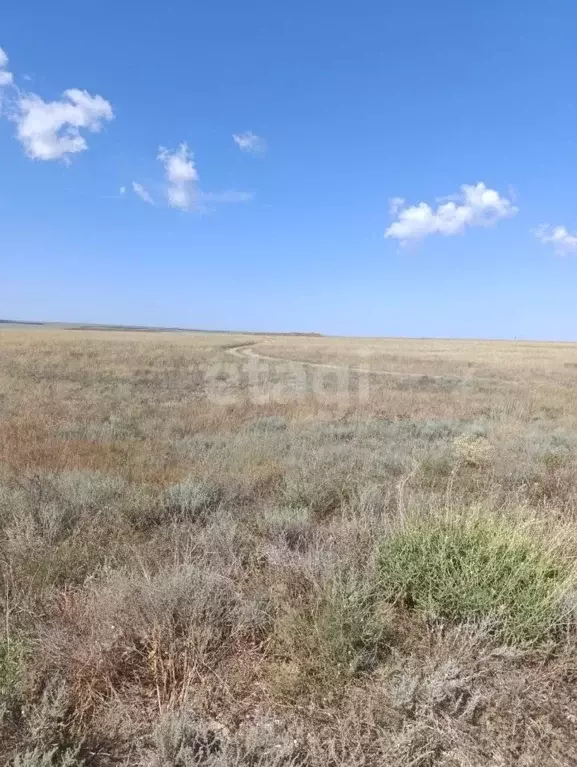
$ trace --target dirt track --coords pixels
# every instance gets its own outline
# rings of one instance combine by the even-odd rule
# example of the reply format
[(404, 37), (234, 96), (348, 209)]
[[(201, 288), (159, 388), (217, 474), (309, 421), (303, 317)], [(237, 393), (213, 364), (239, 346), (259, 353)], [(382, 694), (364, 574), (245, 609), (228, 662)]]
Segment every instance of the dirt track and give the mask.
[(497, 378), (481, 377), (473, 375), (467, 376), (421, 373), (372, 369), (368, 364), (364, 367), (356, 367), (327, 363), (312, 362), (300, 359), (288, 359), (255, 352), (255, 346), (264, 344), (267, 342), (256, 342), (248, 344), (246, 343), (229, 348), (225, 351), (234, 357), (260, 359), (278, 363), (289, 363), (305, 365), (310, 367), (337, 370), (347, 370), (348, 372), (391, 377), (452, 381), (465, 383), (471, 381), (480, 381), (488, 383), (504, 383), (514, 385), (519, 385), (519, 381)]

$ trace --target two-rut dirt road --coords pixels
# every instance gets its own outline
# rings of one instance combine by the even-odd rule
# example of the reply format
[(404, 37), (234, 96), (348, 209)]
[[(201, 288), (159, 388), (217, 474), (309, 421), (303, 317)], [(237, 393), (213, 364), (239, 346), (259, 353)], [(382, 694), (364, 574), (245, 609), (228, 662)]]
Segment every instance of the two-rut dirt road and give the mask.
[(277, 363), (301, 365), (313, 368), (335, 370), (368, 375), (403, 378), (413, 378), (427, 380), (437, 380), (467, 383), (471, 382), (502, 383), (518, 386), (520, 382), (506, 379), (476, 376), (472, 374), (466, 376), (455, 374), (433, 374), (421, 372), (411, 372), (374, 369), (368, 364), (359, 367), (327, 363), (313, 362), (301, 359), (290, 359), (278, 357), (254, 351), (256, 346), (267, 345), (262, 341), (255, 341), (230, 347), (225, 351), (230, 355), (243, 359), (249, 358)]

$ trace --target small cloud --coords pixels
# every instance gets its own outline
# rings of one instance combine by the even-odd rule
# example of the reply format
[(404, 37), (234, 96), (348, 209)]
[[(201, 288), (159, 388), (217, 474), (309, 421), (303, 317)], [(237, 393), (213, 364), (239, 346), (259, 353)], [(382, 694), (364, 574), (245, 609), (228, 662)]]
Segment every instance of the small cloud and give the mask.
[(121, 186), (119, 190), (119, 194), (122, 196), (125, 195), (126, 191), (126, 187), (125, 186)]
[(544, 244), (551, 244), (557, 253), (564, 254), (571, 252), (577, 252), (577, 233), (572, 234), (563, 226), (550, 227), (549, 225), (542, 225), (533, 230), (533, 234)]
[(16, 105), (17, 111), (12, 117), (17, 126), (17, 137), (22, 144), (28, 156), (33, 159), (46, 160), (62, 159), (69, 161), (70, 155), (84, 151), (88, 148), (87, 142), (80, 129), (95, 133), (101, 130), (104, 121), (112, 120), (114, 116), (111, 104), (99, 95), (91, 96), (88, 92), (77, 89), (68, 89), (63, 94), (63, 98), (58, 101), (46, 102), (37, 94), (20, 94)]
[(467, 226), (490, 226), (500, 219), (513, 216), (519, 211), (509, 199), (501, 196), (497, 191), (488, 188), (482, 181), (474, 185), (463, 185), (458, 195), (453, 196), (434, 209), (427, 203), (421, 202), (413, 206), (406, 207), (401, 198), (392, 198), (391, 213), (399, 218), (389, 226), (385, 232), (385, 237), (398, 239), (403, 245), (436, 233), (448, 236), (462, 233)]
[(394, 197), (389, 200), (389, 212), (391, 216), (395, 216), (404, 205), (405, 203), (405, 199), (400, 197)]
[[(166, 196), (169, 206), (185, 211), (192, 211), (201, 214), (210, 212), (214, 206), (222, 204), (235, 204), (246, 203), (253, 199), (253, 194), (249, 192), (227, 189), (220, 191), (203, 191), (199, 186), (199, 175), (194, 162), (194, 155), (184, 141), (176, 150), (171, 150), (161, 146), (158, 151), (157, 159), (163, 163), (166, 186)], [(147, 190), (140, 184), (134, 181), (132, 185), (135, 193), (150, 204), (155, 204)]]
[(263, 155), (267, 150), (267, 144), (264, 138), (262, 138), (250, 131), (239, 134), (233, 134), (232, 139), (242, 151), (255, 155)]
[(168, 183), (167, 192), (167, 198), (170, 206), (185, 210), (190, 210), (198, 196), (195, 185), (199, 177), (194, 164), (193, 155), (184, 141), (177, 150), (171, 151), (163, 147), (159, 148), (157, 159), (164, 163), (165, 171), (165, 176)]
[(201, 192), (200, 195), (201, 200), (208, 203), (219, 203), (226, 204), (243, 203), (248, 202), (254, 199), (254, 195), (249, 192), (244, 192), (233, 190), (227, 190), (220, 192)]
[(8, 57), (4, 50), (0, 47), (0, 87), (11, 85), (13, 82), (13, 76), (11, 72), (7, 71)]
[(132, 188), (135, 194), (148, 204), (153, 205), (155, 204), (153, 199), (145, 187), (141, 184), (137, 182), (133, 181), (132, 184)]

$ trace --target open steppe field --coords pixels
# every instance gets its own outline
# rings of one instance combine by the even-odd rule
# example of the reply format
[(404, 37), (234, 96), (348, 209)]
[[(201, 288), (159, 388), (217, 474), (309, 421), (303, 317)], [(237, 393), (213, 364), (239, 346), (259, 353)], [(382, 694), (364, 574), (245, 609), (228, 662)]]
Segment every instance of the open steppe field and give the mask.
[(0, 339), (0, 762), (21, 767), (131, 766), (168, 767), (452, 767), (577, 764), (577, 345), (523, 342), (371, 339), (2, 327)]

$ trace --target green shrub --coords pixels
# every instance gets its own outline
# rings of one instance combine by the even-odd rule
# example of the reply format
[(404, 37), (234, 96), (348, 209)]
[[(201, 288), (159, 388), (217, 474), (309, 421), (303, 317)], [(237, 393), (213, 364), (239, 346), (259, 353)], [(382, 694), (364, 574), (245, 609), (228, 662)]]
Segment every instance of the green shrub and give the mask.
[(0, 641), (0, 704), (8, 702), (14, 695), (22, 677), (23, 665), (23, 649), (20, 643), (3, 637)]
[(495, 518), (474, 513), (470, 516), (412, 522), (386, 539), (379, 548), (378, 565), (380, 586), (388, 600), (403, 603), (432, 617), (458, 622), (481, 622), (489, 626), (504, 641), (524, 644), (553, 637), (568, 619), (563, 607), (563, 597), (570, 579), (570, 569), (551, 545), (547, 547), (537, 534), (525, 525), (517, 525)]

